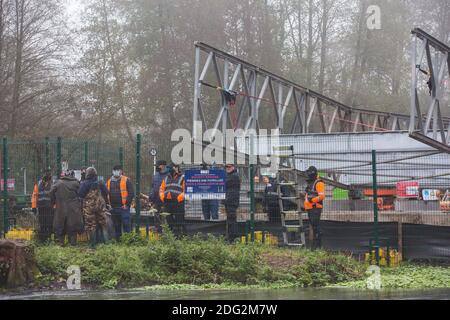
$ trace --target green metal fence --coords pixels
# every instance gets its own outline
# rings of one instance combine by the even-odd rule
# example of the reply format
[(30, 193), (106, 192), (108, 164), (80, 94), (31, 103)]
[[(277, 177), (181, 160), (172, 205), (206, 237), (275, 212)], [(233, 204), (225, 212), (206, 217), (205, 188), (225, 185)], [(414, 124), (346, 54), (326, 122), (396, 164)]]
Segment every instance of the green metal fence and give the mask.
[[(450, 259), (450, 193), (445, 194), (450, 188), (450, 155), (429, 150), (381, 150), (373, 151), (374, 142), (364, 135), (354, 138), (351, 148), (347, 136), (337, 137), (331, 144), (328, 136), (286, 136), (281, 138), (282, 144), (294, 146), (297, 170), (301, 174), (311, 165), (317, 166), (322, 177), (338, 183), (327, 183), (325, 206), (321, 217), (324, 237), (324, 247), (336, 251), (348, 251), (356, 255), (362, 255), (376, 248), (394, 247), (403, 252), (405, 257)], [(175, 143), (164, 138), (154, 139), (138, 135), (133, 143), (123, 138), (103, 142), (57, 138), (49, 138), (38, 141), (16, 141), (2, 140), (2, 151), (0, 157), (2, 185), (0, 230), (3, 236), (10, 227), (37, 227), (26, 220), (30, 215), (31, 194), (34, 186), (46, 170), (50, 170), (56, 179), (64, 168), (78, 170), (84, 167), (93, 166), (97, 169), (99, 177), (105, 181), (110, 177), (114, 165), (121, 164), (124, 168), (124, 174), (130, 178), (137, 194), (149, 194), (154, 172), (154, 163), (157, 158), (170, 162), (172, 149)], [(277, 236), (281, 242), (279, 213), (268, 202), (267, 190), (269, 183), (263, 166), (245, 164), (238, 167), (241, 182), (240, 203), (237, 213), (237, 236), (245, 236), (245, 241), (259, 241), (261, 234)], [(187, 201), (182, 224), (187, 235), (194, 233), (224, 235), (227, 218), (223, 203), (219, 202), (218, 219), (212, 220), (205, 217), (202, 200)], [(144, 202), (137, 201), (133, 213), (135, 230), (145, 227), (146, 231), (155, 227), (155, 219)], [(305, 181), (300, 175), (295, 193), (299, 194), (305, 190)], [(404, 194), (403, 188), (416, 188), (417, 195), (409, 196)], [(182, 170), (199, 169), (200, 165), (182, 165)], [(440, 193), (439, 197), (423, 197), (427, 191)], [(154, 148), (158, 151), (155, 160), (149, 151)], [(304, 221), (307, 227), (309, 223), (308, 216), (304, 214)], [(308, 227), (306, 231), (308, 240), (311, 233)], [(383, 259), (377, 256), (377, 262)]]
[[(0, 156), (1, 164), (2, 191), (1, 204), (1, 228), (2, 236), (9, 228), (10, 224), (14, 224), (11, 213), (20, 211), (27, 212), (31, 206), (31, 196), (35, 185), (43, 175), (46, 170), (50, 170), (55, 180), (59, 177), (63, 169), (79, 170), (91, 166), (96, 167), (100, 180), (106, 181), (111, 176), (112, 168), (120, 163), (124, 169), (124, 174), (129, 177), (134, 184), (136, 193), (149, 193), (154, 170), (153, 156), (150, 155), (150, 149), (156, 147), (158, 151), (157, 157), (170, 159), (170, 149), (171, 143), (152, 143), (151, 139), (146, 139), (143, 143), (141, 135), (137, 135), (137, 142), (131, 142), (125, 139), (117, 139), (103, 142), (55, 138), (47, 138), (41, 141), (11, 141), (5, 138), (2, 141), (2, 151)], [(136, 202), (136, 219), (139, 224), (140, 202)]]

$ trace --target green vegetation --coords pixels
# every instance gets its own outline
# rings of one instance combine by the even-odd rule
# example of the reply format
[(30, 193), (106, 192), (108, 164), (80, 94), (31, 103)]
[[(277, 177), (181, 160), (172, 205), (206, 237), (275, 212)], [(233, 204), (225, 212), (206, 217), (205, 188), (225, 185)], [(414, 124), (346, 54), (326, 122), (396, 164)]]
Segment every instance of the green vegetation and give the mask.
[[(251, 289), (279, 289), (301, 287), (332, 287), (366, 289), (368, 276), (366, 272), (367, 266), (347, 256), (322, 251), (296, 250), (265, 246), (260, 244), (246, 245), (238, 244), (230, 245), (222, 239), (211, 237), (205, 240), (199, 237), (177, 240), (171, 233), (166, 231), (160, 241), (148, 241), (135, 234), (125, 234), (119, 243), (100, 245), (95, 249), (91, 249), (86, 245), (61, 247), (51, 243), (44, 245), (35, 245), (36, 260), (39, 273), (30, 288), (49, 288), (56, 289), (65, 288), (67, 276), (66, 269), (73, 264), (81, 267), (82, 287), (111, 289), (120, 288), (140, 288), (140, 290), (199, 290), (218, 289), (222, 290)], [(381, 268), (382, 289), (409, 289), (450, 288), (450, 268), (426, 265), (404, 264), (397, 268)]]
[(124, 236), (121, 243), (101, 245), (94, 250), (83, 247), (61, 247), (53, 245), (36, 247), (36, 258), (40, 274), (37, 278), (36, 286), (48, 286), (56, 282), (67, 279), (66, 269), (71, 265), (77, 265), (81, 267), (82, 284), (89, 287), (112, 288), (126, 288), (161, 285), (165, 288), (181, 289), (186, 288), (206, 288), (236, 289), (237, 287), (256, 288), (316, 287), (357, 280), (364, 277), (364, 266), (349, 257), (320, 251), (312, 252), (305, 250), (292, 250), (269, 247), (261, 245), (229, 245), (223, 240), (211, 237), (205, 241), (195, 237), (190, 239), (176, 240), (170, 233), (166, 233), (160, 241), (147, 242), (132, 234)]
[[(450, 267), (442, 267), (422, 265), (403, 264), (403, 265), (397, 268), (381, 268), (381, 284), (383, 289), (419, 289), (442, 288), (450, 288)], [(337, 287), (358, 288), (362, 289), (366, 288), (366, 282), (363, 280), (357, 280), (338, 284)]]

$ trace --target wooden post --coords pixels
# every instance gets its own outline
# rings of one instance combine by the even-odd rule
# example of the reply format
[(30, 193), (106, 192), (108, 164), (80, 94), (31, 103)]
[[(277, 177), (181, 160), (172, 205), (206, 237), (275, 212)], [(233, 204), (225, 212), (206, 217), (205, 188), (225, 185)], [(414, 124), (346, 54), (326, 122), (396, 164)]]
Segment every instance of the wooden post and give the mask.
[(0, 286), (11, 288), (15, 288), (24, 286), (34, 281), (34, 277), (38, 270), (35, 259), (33, 247), (31, 245), (21, 241), (0, 240)]
[(402, 261), (403, 259), (403, 237), (402, 218), (401, 216), (398, 222), (398, 246), (399, 260)]

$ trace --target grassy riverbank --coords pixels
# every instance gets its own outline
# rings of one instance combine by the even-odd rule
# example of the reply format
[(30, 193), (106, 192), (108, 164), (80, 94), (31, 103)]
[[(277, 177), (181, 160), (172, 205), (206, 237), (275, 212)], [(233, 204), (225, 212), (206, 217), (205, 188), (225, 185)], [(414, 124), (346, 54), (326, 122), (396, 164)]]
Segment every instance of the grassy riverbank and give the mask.
[[(82, 245), (75, 247), (62, 247), (52, 244), (44, 246), (35, 246), (35, 252), (38, 274), (34, 283), (23, 289), (38, 290), (44, 289), (57, 290), (66, 289), (67, 267), (75, 265), (80, 267), (82, 288), (93, 289), (139, 288), (143, 290), (196, 290), (219, 289), (223, 290), (250, 289), (275, 289), (305, 287), (337, 287), (361, 289), (367, 289), (366, 266), (347, 256), (320, 251), (285, 249), (260, 245), (230, 245), (220, 239), (212, 237), (206, 240), (195, 238), (176, 240), (170, 233), (163, 236), (162, 240), (147, 242), (134, 235), (125, 235), (120, 243), (100, 245), (94, 250)], [(382, 289), (409, 289), (450, 288), (450, 267), (404, 264), (397, 268), (381, 268)], [(0, 289), (0, 293), (6, 293), (7, 289)]]
[(61, 247), (53, 245), (36, 247), (36, 258), (39, 271), (35, 286), (46, 287), (57, 284), (64, 285), (67, 278), (66, 269), (73, 264), (81, 267), (82, 284), (87, 287), (110, 288), (128, 288), (161, 285), (167, 288), (185, 288), (194, 286), (200, 288), (223, 288), (235, 289), (239, 287), (255, 288), (320, 287), (338, 283), (358, 280), (364, 277), (364, 267), (349, 257), (320, 251), (294, 250), (282, 249), (258, 245), (230, 245), (221, 240), (212, 237), (207, 240), (196, 239), (176, 240), (169, 233), (160, 241), (145, 243), (131, 235), (119, 244), (100, 245), (94, 250), (84, 247)]
[[(381, 285), (383, 289), (427, 289), (450, 288), (450, 267), (422, 265), (404, 264), (397, 268), (381, 268)], [(366, 288), (366, 281), (362, 279), (354, 281), (346, 282), (338, 284), (337, 287), (364, 289)]]

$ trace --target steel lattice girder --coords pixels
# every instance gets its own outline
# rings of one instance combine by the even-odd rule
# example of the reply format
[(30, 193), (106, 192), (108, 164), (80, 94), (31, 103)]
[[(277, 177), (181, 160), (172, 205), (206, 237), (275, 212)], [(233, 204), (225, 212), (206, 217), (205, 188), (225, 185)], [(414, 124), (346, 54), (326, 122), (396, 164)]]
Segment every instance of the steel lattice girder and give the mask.
[[(203, 131), (209, 129), (205, 119), (205, 111), (211, 117), (215, 118), (213, 129), (220, 129), (223, 133), (227, 129), (260, 129), (260, 117), (263, 104), (268, 105), (264, 110), (274, 122), (273, 126), (265, 129), (279, 129), (283, 133), (324, 133), (347, 132), (376, 132), (409, 130), (410, 126), (410, 115), (373, 111), (350, 107), (314, 91), (299, 85), (236, 57), (198, 41), (195, 45), (195, 78), (193, 124), (193, 136), (199, 138), (195, 129), (197, 123), (201, 120)], [(217, 89), (217, 94), (221, 101), (219, 112), (213, 107), (209, 101), (204, 102), (203, 88)], [(237, 93), (236, 105), (238, 109), (235, 121), (231, 120), (230, 109), (224, 95), (225, 91)], [(294, 115), (291, 128), (286, 128), (288, 111)]]
[[(450, 82), (450, 47), (436, 39), (419, 28), (412, 30), (412, 78), (411, 95), (410, 126), (409, 130), (411, 137), (444, 152), (450, 153), (450, 121), (442, 115), (444, 86), (446, 76)], [(429, 77), (428, 81), (431, 83), (430, 94), (428, 101), (428, 108), (424, 114), (422, 114), (419, 98), (419, 90), (420, 86), (419, 77), (420, 72), (427, 73)], [(425, 57), (428, 70), (425, 70), (421, 67)], [(432, 136), (427, 135), (432, 131)]]
[[(287, 146), (293, 146), (296, 160), (295, 168), (300, 172), (304, 172), (309, 166), (314, 165), (322, 172), (327, 173), (329, 178), (327, 184), (346, 189), (352, 186), (370, 186), (372, 182), (372, 150), (377, 150), (377, 177), (380, 185), (393, 186), (398, 182), (419, 181), (422, 187), (443, 187), (447, 188), (450, 184), (450, 155), (437, 151), (433, 147), (425, 145), (409, 137), (408, 131), (398, 131), (394, 132), (339, 133), (329, 134), (300, 134), (282, 135), (277, 137), (269, 136), (259, 136), (257, 154), (261, 156), (272, 154), (271, 147), (276, 145)], [(248, 138), (238, 138), (237, 149), (244, 154), (248, 154), (249, 150)]]

